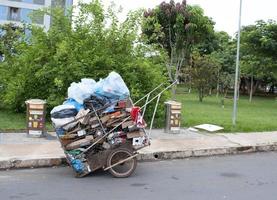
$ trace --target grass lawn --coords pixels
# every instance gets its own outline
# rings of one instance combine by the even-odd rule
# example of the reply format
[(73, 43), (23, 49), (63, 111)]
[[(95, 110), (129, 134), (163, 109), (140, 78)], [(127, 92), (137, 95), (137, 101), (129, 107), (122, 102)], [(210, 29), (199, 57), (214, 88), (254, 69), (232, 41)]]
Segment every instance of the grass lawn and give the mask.
[(0, 113), (0, 130), (17, 129), (25, 129), (26, 125), (26, 118), (25, 114), (21, 114), (15, 113), (11, 111), (7, 110), (2, 110), (1, 108)]
[[(15, 113), (11, 111), (2, 109), (0, 109), (0, 131), (6, 131), (21, 130), (26, 129), (26, 115), (22, 113)], [(50, 123), (51, 122), (47, 122), (47, 126), (46, 124), (48, 130), (52, 130), (53, 129)]]
[(233, 99), (225, 99), (225, 108), (221, 108), (221, 99), (214, 96), (205, 97), (202, 103), (198, 101), (198, 97), (196, 93), (192, 93), (190, 94), (178, 94), (177, 99), (178, 101), (182, 102), (182, 126), (188, 127), (205, 123), (209, 123), (221, 126), (223, 126), (226, 132), (243, 132), (266, 131), (277, 131), (277, 102), (274, 98), (258, 97), (253, 97), (252, 103), (250, 103), (247, 96), (240, 96), (238, 104), (237, 126), (232, 128), (232, 121)]
[[(182, 126), (188, 127), (205, 123), (209, 123), (223, 126), (226, 132), (242, 132), (265, 131), (277, 131), (277, 102), (274, 98), (254, 97), (252, 103), (248, 102), (248, 97), (241, 95), (238, 104), (238, 117), (236, 128), (232, 127), (232, 115), (233, 103), (232, 99), (225, 99), (225, 108), (221, 108), (221, 98), (217, 98), (214, 96), (205, 97), (202, 103), (198, 102), (198, 97), (196, 93), (189, 94), (178, 94), (176, 99), (182, 103)], [(11, 131), (26, 128), (26, 118), (25, 114), (17, 114), (10, 111), (0, 109), (0, 131)], [(54, 130), (48, 120), (47, 125), (47, 130)]]

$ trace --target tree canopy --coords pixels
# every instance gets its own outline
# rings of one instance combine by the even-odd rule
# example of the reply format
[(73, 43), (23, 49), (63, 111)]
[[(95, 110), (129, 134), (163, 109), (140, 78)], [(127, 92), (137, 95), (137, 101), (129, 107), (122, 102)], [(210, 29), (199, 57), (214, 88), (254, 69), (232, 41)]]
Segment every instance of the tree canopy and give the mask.
[[(206, 53), (210, 52), (214, 45), (210, 43), (213, 39), (214, 35), (213, 22), (211, 19), (204, 15), (203, 9), (198, 6), (193, 6), (187, 5), (186, 1), (184, 0), (180, 3), (176, 3), (172, 0), (169, 3), (163, 2), (154, 8), (145, 11), (142, 26), (142, 33), (148, 44), (156, 44), (159, 50), (164, 50), (168, 56), (168, 60), (165, 64), (168, 74), (169, 79), (173, 82), (174, 81), (179, 80), (182, 68), (191, 64), (191, 54), (194, 48), (197, 48), (199, 52)], [(172, 98), (175, 99), (176, 87), (173, 87), (172, 94)]]
[[(207, 90), (223, 88), (224, 94), (232, 86), (235, 66), (236, 38), (231, 38), (227, 33), (214, 31), (214, 21), (205, 15), (203, 9), (198, 6), (188, 5), (185, 0), (180, 3), (176, 3), (172, 0), (168, 3), (164, 2), (151, 9), (143, 11), (139, 10), (128, 14), (127, 19), (123, 22), (119, 22), (115, 6), (110, 6), (107, 12), (98, 0), (94, 0), (90, 3), (78, 3), (79, 12), (78, 16), (73, 16), (72, 10), (67, 11), (67, 16), (64, 15), (64, 9), (58, 8), (41, 11), (51, 15), (52, 19), (51, 26), (48, 32), (37, 26), (31, 26), (16, 27), (10, 24), (0, 26), (1, 32), (0, 54), (5, 56), (4, 62), (0, 62), (0, 101), (7, 106), (15, 110), (21, 111), (25, 109), (24, 100), (31, 98), (39, 98), (46, 99), (50, 108), (62, 102), (66, 96), (67, 89), (71, 83), (85, 77), (97, 79), (106, 76), (110, 71), (114, 70), (121, 74), (131, 90), (132, 98), (136, 99), (142, 96), (160, 83), (169, 80), (174, 81), (180, 79), (180, 74), (185, 72), (191, 85), (198, 90), (201, 100)], [(277, 26), (275, 21), (259, 21), (255, 24), (243, 27), (241, 37), (241, 87), (249, 89), (251, 84), (255, 89), (261, 84), (275, 86), (277, 78)], [(162, 110), (158, 112), (162, 117)]]
[(273, 87), (276, 82), (277, 78), (277, 23), (272, 20), (267, 21), (269, 22), (262, 21), (258, 21), (253, 25), (243, 27), (241, 35), (241, 47), (242, 51), (241, 62), (241, 72), (242, 82), (244, 86), (243, 91), (246, 87), (248, 92), (251, 96), (253, 91), (253, 94), (262, 82), (264, 85), (271, 84)]
[[(94, 1), (88, 4), (84, 3), (79, 4), (80, 11), (79, 15), (73, 18), (74, 27), (71, 26), (71, 20), (58, 8), (45, 11), (52, 15), (52, 25), (47, 33), (41, 27), (35, 26), (30, 27), (32, 35), (28, 42), (22, 39), (17, 47), (18, 54), (0, 63), (1, 76), (0, 81), (5, 75), (5, 81), (2, 82), (3, 89), (0, 95), (1, 101), (15, 110), (21, 110), (25, 109), (24, 101), (30, 98), (36, 98), (47, 99), (49, 109), (56, 105), (62, 103), (67, 93), (67, 89), (72, 82), (78, 82), (82, 78), (93, 78), (97, 80), (106, 76), (113, 70), (117, 71), (122, 76), (130, 90), (133, 100), (140, 98), (157, 85), (166, 81), (159, 55), (154, 60), (146, 56), (142, 47), (143, 44), (138, 43), (138, 30), (142, 13), (139, 11), (130, 13), (125, 21), (121, 23), (117, 18), (115, 9), (112, 6), (107, 13), (99, 1)], [(163, 116), (162, 109), (160, 109), (158, 115)], [(167, 99), (164, 95), (161, 100)]]
[[(176, 3), (172, 0), (168, 3), (164, 2), (152, 9), (150, 9), (144, 12), (144, 20), (142, 26), (142, 31), (148, 42), (156, 44), (167, 52), (170, 61), (167, 63), (167, 67), (169, 78), (173, 81), (178, 78), (181, 68), (188, 62), (190, 53), (191, 53), (193, 45), (199, 44), (209, 39), (213, 33), (213, 22), (208, 17), (204, 16), (204, 12), (200, 7), (187, 5), (185, 0), (180, 3)], [(206, 51), (207, 49), (203, 44), (200, 48)]]

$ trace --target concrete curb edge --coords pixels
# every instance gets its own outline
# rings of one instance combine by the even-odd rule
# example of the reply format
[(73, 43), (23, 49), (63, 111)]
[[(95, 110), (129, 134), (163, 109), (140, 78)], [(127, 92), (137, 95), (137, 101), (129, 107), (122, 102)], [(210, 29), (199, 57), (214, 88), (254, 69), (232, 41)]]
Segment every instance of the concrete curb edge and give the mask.
[[(140, 153), (137, 157), (139, 161), (156, 161), (174, 159), (181, 159), (195, 157), (202, 157), (222, 155), (238, 154), (258, 152), (262, 152), (277, 151), (277, 144), (276, 143), (272, 144), (262, 144), (253, 146), (249, 145), (248, 146), (230, 147), (215, 148), (201, 149), (191, 149), (176, 151), (164, 151), (154, 152)], [(0, 160), (0, 170), (16, 169), (23, 168), (33, 168), (48, 167), (59, 166), (67, 163), (66, 158), (62, 156), (58, 157), (43, 157), (38, 158), (18, 158), (6, 160)]]

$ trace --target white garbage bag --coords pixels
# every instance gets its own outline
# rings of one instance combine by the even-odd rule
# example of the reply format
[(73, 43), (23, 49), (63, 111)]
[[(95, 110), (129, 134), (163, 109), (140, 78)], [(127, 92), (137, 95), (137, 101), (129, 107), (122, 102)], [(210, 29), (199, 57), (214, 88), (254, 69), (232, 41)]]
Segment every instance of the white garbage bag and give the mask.
[[(68, 130), (74, 127), (78, 122), (76, 121), (77, 122), (73, 122), (72, 121), (76, 118), (72, 117), (67, 117), (69, 118), (51, 118), (52, 122), (53, 123), (55, 128), (57, 129), (62, 127), (62, 125), (64, 130)], [(69, 124), (65, 126), (63, 125), (67, 124), (68, 123), (69, 123)], [(68, 122), (71, 122), (73, 123), (70, 123)]]
[(82, 81), (78, 83), (73, 82), (68, 89), (68, 98), (71, 98), (77, 101), (78, 103), (83, 104), (84, 99), (88, 98), (89, 97), (93, 94), (94, 90), (94, 87), (96, 82), (92, 79), (85, 78), (80, 80)]

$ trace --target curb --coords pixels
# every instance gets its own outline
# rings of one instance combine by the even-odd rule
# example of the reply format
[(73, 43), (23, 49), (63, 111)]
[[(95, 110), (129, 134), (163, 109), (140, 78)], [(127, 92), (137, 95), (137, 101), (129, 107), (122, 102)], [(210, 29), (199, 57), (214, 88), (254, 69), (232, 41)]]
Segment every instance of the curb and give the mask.
[(25, 133), (28, 131), (25, 129), (0, 129), (0, 133)]
[[(228, 147), (217, 148), (201, 149), (191, 149), (176, 151), (164, 151), (144, 153), (140, 153), (137, 158), (140, 161), (157, 161), (175, 159), (182, 159), (196, 157), (203, 157), (223, 155), (244, 154), (249, 153), (260, 152), (264, 152), (277, 151), (277, 143), (272, 144), (261, 144), (253, 146), (249, 145), (250, 146)], [(8, 160), (4, 160), (0, 161), (0, 170), (27, 168), (53, 167), (62, 165), (67, 164), (65, 157), (61, 156), (62, 157), (51, 157), (29, 158), (17, 158)]]
[(0, 161), (0, 170), (14, 169), (27, 168), (33, 168), (48, 167), (59, 166), (66, 163), (66, 158), (64, 157), (44, 157), (39, 158), (30, 158), (32, 159), (24, 158), (23, 159), (17, 158), (8, 160), (4, 160)]
[[(0, 129), (0, 133), (27, 133), (27, 129)], [(53, 129), (46, 129), (47, 134), (48, 133), (51, 132), (55, 132), (55, 130)]]
[(196, 157), (206, 157), (210, 156), (227, 155), (242, 154), (260, 152), (264, 152), (277, 151), (277, 144), (262, 144), (260, 145), (250, 146), (228, 147), (218, 148), (200, 149), (196, 149), (180, 151), (171, 151), (153, 152), (149, 153), (141, 154), (138, 156), (138, 160), (143, 161), (158, 161), (163, 160), (178, 159), (182, 159)]

